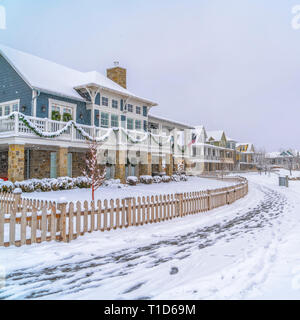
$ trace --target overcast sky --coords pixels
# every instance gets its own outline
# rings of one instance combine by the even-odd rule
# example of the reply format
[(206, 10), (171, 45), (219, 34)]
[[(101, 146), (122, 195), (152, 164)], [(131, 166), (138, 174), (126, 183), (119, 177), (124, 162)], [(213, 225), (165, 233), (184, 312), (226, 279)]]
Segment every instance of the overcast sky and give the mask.
[(209, 130), (223, 129), (227, 135), (242, 142), (252, 142), (259, 147), (264, 147), (269, 151), (275, 151), (284, 147), (300, 148), (300, 30), (293, 29), (291, 25), (293, 6), (300, 4), (300, 0), (180, 0), (106, 0), (0, 0), (0, 5), (6, 9), (6, 30), (0, 30), (0, 42), (4, 44), (83, 71), (97, 70), (103, 73), (117, 60), (128, 70), (128, 90), (157, 102), (159, 106), (152, 109), (153, 114), (194, 125), (203, 125)]

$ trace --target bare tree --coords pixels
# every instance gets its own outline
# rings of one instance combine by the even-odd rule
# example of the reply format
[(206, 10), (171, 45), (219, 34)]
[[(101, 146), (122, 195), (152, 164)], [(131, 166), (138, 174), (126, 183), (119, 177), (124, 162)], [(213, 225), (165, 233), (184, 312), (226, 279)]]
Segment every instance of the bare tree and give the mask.
[(92, 200), (95, 201), (95, 191), (102, 185), (105, 180), (106, 173), (106, 169), (104, 168), (100, 169), (100, 167), (97, 160), (97, 152), (98, 148), (100, 145), (95, 141), (97, 140), (93, 140), (88, 142), (88, 151), (86, 155), (85, 162), (86, 167), (83, 171), (83, 176), (89, 179), (90, 179), (91, 183), (92, 195)]

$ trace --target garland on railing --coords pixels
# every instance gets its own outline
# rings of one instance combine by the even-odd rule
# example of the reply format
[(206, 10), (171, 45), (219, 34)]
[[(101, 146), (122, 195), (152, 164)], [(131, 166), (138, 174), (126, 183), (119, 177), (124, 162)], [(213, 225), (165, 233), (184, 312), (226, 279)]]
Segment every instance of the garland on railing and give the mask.
[(109, 137), (112, 131), (116, 129), (112, 128), (108, 130), (108, 131), (103, 137), (99, 138), (94, 138), (91, 136), (86, 132), (72, 120), (66, 123), (66, 125), (61, 129), (57, 131), (53, 132), (44, 132), (42, 131), (32, 122), (24, 115), (20, 113), (16, 112), (14, 112), (8, 117), (13, 120), (17, 116), (20, 121), (28, 128), (34, 132), (34, 133), (40, 137), (45, 138), (54, 138), (58, 137), (63, 134), (66, 133), (67, 130), (73, 126), (82, 136), (88, 140), (92, 141), (95, 140), (101, 142), (102, 142), (106, 141)]
[[(24, 125), (38, 136), (42, 138), (55, 138), (65, 133), (72, 127), (78, 132), (86, 139), (92, 141), (94, 140), (100, 142), (105, 142), (109, 137), (112, 132), (118, 132), (120, 129), (124, 133), (126, 137), (131, 143), (135, 144), (143, 142), (149, 137), (162, 148), (163, 144), (155, 139), (155, 135), (149, 132), (145, 132), (143, 138), (139, 139), (133, 137), (123, 128), (109, 128), (107, 132), (104, 136), (95, 138), (91, 136), (73, 120), (67, 122), (65, 126), (61, 129), (57, 131), (53, 132), (44, 132), (37, 127), (32, 121), (28, 119), (28, 117), (21, 113), (17, 112), (13, 112), (9, 117), (12, 121), (16, 116), (20, 122), (21, 121)], [(167, 137), (166, 143), (171, 140), (171, 136)]]

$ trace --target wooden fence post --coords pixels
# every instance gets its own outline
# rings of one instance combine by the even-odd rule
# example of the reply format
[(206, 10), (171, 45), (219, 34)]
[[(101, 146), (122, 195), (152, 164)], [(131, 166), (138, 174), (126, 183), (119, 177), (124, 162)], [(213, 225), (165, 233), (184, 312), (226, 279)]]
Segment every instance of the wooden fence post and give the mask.
[(208, 210), (212, 210), (213, 206), (212, 203), (212, 199), (211, 190), (207, 190), (208, 198)]
[(175, 211), (177, 215), (177, 216), (182, 217), (183, 215), (183, 195), (182, 193), (179, 193), (175, 194), (175, 199), (177, 200), (176, 203)]
[(132, 226), (132, 199), (134, 198), (129, 197), (125, 199), (127, 204), (127, 222), (128, 226)]
[(18, 207), (21, 202), (22, 190), (20, 188), (16, 188), (13, 192), (14, 197), (17, 207), (18, 209)]
[(66, 227), (66, 214), (67, 202), (66, 202), (63, 200), (58, 202), (58, 209), (60, 212), (60, 231), (61, 237), (60, 235), (60, 240), (64, 242), (67, 242)]

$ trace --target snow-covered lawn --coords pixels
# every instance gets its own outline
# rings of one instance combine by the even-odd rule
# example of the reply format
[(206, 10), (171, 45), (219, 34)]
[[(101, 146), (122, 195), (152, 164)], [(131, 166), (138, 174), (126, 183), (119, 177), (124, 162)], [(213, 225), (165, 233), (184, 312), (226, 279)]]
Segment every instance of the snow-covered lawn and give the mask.
[(274, 174), (269, 175), (245, 174), (250, 182), (249, 195), (231, 205), (208, 212), (166, 222), (110, 232), (89, 234), (70, 243), (59, 243), (53, 242), (18, 248), (13, 247), (0, 249), (0, 273), (6, 274), (6, 283), (0, 292), (0, 299), (49, 299), (223, 299), (246, 299), (283, 298), (300, 299), (300, 181), (290, 181), (290, 188), (278, 187), (278, 176)]
[[(111, 199), (142, 196), (150, 196), (155, 195), (176, 193), (185, 192), (200, 191), (210, 189), (220, 188), (235, 184), (234, 182), (195, 177), (189, 177), (188, 181), (153, 184), (149, 185), (143, 184), (139, 184), (136, 186), (131, 186), (123, 185), (119, 188), (120, 185), (113, 185), (105, 187), (100, 187), (95, 193), (95, 199), (100, 200)], [(55, 201), (63, 197), (67, 199), (67, 201), (92, 201), (91, 189), (72, 189), (74, 190), (69, 190), (50, 192), (42, 192), (24, 193), (22, 197), (29, 198)]]
[(300, 170), (292, 170), (291, 174), (290, 175), (290, 171), (285, 169), (277, 169), (276, 172), (278, 175), (283, 176), (288, 176), (292, 178), (299, 177), (300, 177)]

